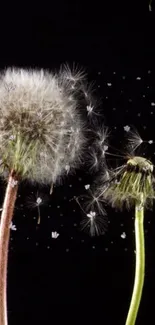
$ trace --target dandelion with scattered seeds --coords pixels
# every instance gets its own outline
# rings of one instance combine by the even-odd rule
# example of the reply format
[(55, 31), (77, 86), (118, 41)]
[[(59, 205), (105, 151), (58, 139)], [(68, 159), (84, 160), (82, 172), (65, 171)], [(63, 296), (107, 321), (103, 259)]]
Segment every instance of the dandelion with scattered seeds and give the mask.
[[(142, 157), (136, 156), (127, 160), (126, 166), (122, 169), (117, 182), (113, 181), (109, 182), (109, 186), (102, 193), (103, 197), (112, 207), (116, 208), (121, 209), (125, 206), (129, 209), (135, 206), (135, 232), (136, 254), (136, 262), (135, 279), (132, 297), (130, 306), (126, 322), (126, 325), (134, 325), (136, 320), (139, 307), (141, 299), (144, 281), (145, 261), (144, 233), (143, 225), (144, 217), (144, 208), (152, 207), (155, 196), (153, 180), (153, 165), (150, 161)], [(125, 238), (123, 234), (120, 237)]]
[[(145, 259), (144, 234), (143, 224), (144, 216), (144, 209), (152, 207), (155, 196), (154, 185), (153, 166), (152, 162), (145, 158), (137, 155), (133, 155), (133, 151), (135, 152), (142, 142), (152, 143), (152, 141), (143, 141), (137, 131), (130, 130), (130, 127), (127, 126), (123, 128), (128, 134), (129, 146), (131, 154), (123, 158), (126, 159), (126, 163), (119, 167), (108, 170), (106, 166), (106, 161), (102, 166), (100, 163), (100, 167), (103, 167), (103, 177), (99, 176), (99, 185), (96, 185), (95, 191), (93, 191), (91, 205), (95, 200), (99, 205), (106, 202), (116, 209), (123, 209), (123, 207), (127, 207), (127, 209), (135, 208), (135, 238), (136, 248), (135, 252), (136, 256), (136, 262), (135, 279), (132, 297), (130, 306), (126, 322), (126, 325), (134, 325), (136, 320), (141, 298), (144, 281)], [(126, 238), (126, 234), (122, 232), (121, 238)], [(93, 206), (90, 211), (94, 211)], [(113, 156), (119, 156), (118, 154)], [(107, 173), (104, 173), (106, 169)], [(104, 209), (102, 213), (105, 213)]]
[[(43, 70), (30, 70), (14, 68), (7, 69), (0, 75), (0, 153), (2, 162), (0, 168), (3, 178), (7, 183), (7, 187), (1, 216), (0, 227), (0, 325), (7, 325), (7, 302), (6, 295), (8, 248), (10, 233), (10, 226), (16, 201), (19, 182), (26, 180), (34, 184), (50, 185), (60, 181), (66, 172), (66, 166), (70, 166), (71, 170), (73, 170), (80, 165), (86, 144), (85, 127), (79, 108), (81, 104), (80, 98), (77, 96), (81, 87), (82, 74), (72, 72), (68, 69), (61, 70), (60, 73), (53, 74)], [(36, 202), (38, 207), (41, 203)], [(71, 86), (75, 86), (74, 90)]]

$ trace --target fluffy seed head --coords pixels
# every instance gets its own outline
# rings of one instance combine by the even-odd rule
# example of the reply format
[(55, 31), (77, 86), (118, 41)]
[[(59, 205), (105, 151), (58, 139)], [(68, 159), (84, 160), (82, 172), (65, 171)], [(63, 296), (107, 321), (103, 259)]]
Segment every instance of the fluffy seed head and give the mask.
[(74, 97), (74, 92), (67, 79), (75, 79), (70, 70), (62, 71), (56, 75), (43, 70), (29, 70), (13, 68), (3, 72), (0, 77), (0, 157), (4, 166), (10, 170), (14, 169), (16, 173), (22, 180), (27, 179), (33, 182), (37, 182), (45, 184), (55, 183), (61, 176), (71, 168), (75, 167), (80, 163), (85, 141), (84, 132), (85, 126), (78, 109), (79, 105), (77, 96)]
[(143, 195), (143, 199), (144, 205), (152, 205), (154, 197), (153, 180), (153, 166), (151, 162), (145, 158), (136, 156), (133, 158), (128, 160), (126, 166), (122, 170), (121, 175), (120, 173), (119, 179), (113, 181), (106, 190), (103, 195), (106, 200), (114, 207), (121, 209), (125, 204), (127, 208), (129, 208), (134, 205), (139, 203), (141, 199), (141, 195)]

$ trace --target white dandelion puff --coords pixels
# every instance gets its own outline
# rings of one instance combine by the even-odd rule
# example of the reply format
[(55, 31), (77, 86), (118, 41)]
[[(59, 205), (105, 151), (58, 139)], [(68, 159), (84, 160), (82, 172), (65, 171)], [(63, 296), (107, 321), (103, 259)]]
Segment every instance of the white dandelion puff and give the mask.
[[(0, 146), (1, 158), (6, 161), (10, 169), (14, 169), (19, 176), (32, 182), (37, 182), (47, 185), (53, 182), (59, 181), (64, 174), (66, 165), (68, 165), (73, 169), (78, 166), (81, 161), (83, 150), (85, 146), (85, 138), (84, 136), (85, 124), (78, 109), (79, 105), (79, 98), (74, 95), (74, 91), (69, 90), (67, 76), (71, 78), (72, 73), (67, 70), (61, 70), (61, 73), (53, 74), (43, 70), (29, 70), (13, 68), (5, 71), (1, 74), (0, 85)], [(78, 80), (82, 78), (81, 71), (79, 75), (73, 72), (74, 79)], [(6, 92), (6, 86), (12, 84), (14, 88), (10, 92)], [(68, 100), (70, 96), (73, 96), (73, 101)], [(72, 126), (72, 133), (68, 132)]]
[[(9, 242), (8, 229), (8, 219), (10, 224), (12, 218), (18, 190), (18, 182), (25, 180), (34, 183), (42, 185), (50, 185), (60, 181), (66, 172), (66, 165), (70, 166), (72, 171), (79, 166), (83, 160), (85, 147), (87, 142), (85, 134), (86, 128), (86, 124), (83, 120), (80, 109), (82, 104), (81, 97), (77, 96), (81, 90), (81, 73), (77, 72), (70, 73), (71, 70), (53, 74), (43, 70), (38, 70), (14, 68), (9, 68), (1, 73), (0, 78), (0, 153), (2, 161), (3, 177), (7, 182), (7, 187), (1, 216), (0, 231), (0, 264), (5, 266), (0, 271), (0, 278), (1, 298), (0, 309), (1, 323), (7, 323), (6, 281), (7, 273), (8, 246)], [(40, 222), (40, 206), (44, 201), (38, 195), (34, 203), (38, 210), (38, 225)], [(6, 168), (8, 174), (5, 173)]]

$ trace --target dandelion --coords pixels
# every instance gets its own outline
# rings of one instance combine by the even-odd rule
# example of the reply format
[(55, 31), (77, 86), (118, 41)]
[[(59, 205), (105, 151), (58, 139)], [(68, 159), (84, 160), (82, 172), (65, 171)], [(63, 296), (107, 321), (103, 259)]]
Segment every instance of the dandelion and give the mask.
[[(126, 325), (134, 325), (136, 320), (137, 315), (141, 299), (144, 281), (145, 261), (144, 234), (143, 224), (144, 216), (144, 209), (152, 206), (154, 197), (153, 178), (153, 165), (150, 161), (143, 157), (135, 156), (135, 157), (128, 159), (127, 163), (120, 171), (117, 181), (109, 182), (109, 185), (103, 193), (104, 199), (113, 207), (117, 208), (122, 209), (124, 205), (129, 209), (132, 207), (135, 207), (135, 231), (136, 253), (136, 262), (135, 279), (132, 297), (130, 306), (126, 322)], [(125, 238), (123, 234), (120, 237)]]
[[(0, 325), (7, 325), (7, 303), (6, 294), (8, 248), (10, 232), (10, 226), (12, 219), (19, 183), (20, 181), (27, 180), (33, 184), (50, 185), (60, 181), (66, 172), (66, 166), (70, 166), (71, 171), (78, 167), (81, 162), (86, 143), (84, 134), (85, 128), (85, 124), (78, 109), (79, 105), (78, 91), (78, 87), (81, 87), (81, 81), (84, 76), (76, 71), (72, 73), (67, 69), (61, 70), (58, 74), (53, 74), (43, 70), (29, 70), (14, 68), (7, 69), (0, 75), (0, 149), (1, 163), (0, 170), (4, 179), (7, 183), (6, 192), (1, 216), (0, 227)], [(76, 89), (71, 89), (73, 84)], [(36, 202), (38, 207), (41, 202)]]

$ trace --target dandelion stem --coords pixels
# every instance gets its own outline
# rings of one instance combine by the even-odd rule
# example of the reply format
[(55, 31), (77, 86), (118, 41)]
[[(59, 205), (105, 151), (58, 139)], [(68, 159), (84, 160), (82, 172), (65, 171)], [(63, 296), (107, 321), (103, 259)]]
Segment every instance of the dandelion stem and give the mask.
[(141, 197), (141, 202), (138, 204), (136, 204), (135, 211), (135, 231), (136, 251), (136, 261), (135, 278), (133, 292), (132, 296), (129, 310), (126, 322), (125, 324), (128, 325), (134, 325), (136, 320), (141, 299), (144, 281), (145, 261), (145, 249), (144, 232), (144, 228), (143, 224), (144, 216), (143, 197), (143, 193)]
[(16, 179), (14, 171), (12, 170), (9, 175), (3, 207), (0, 224), (0, 325), (6, 325), (8, 324), (7, 319), (7, 270), (8, 256), (8, 252), (10, 233), (10, 225), (12, 220), (15, 203), (17, 195), (18, 185), (16, 181)]
[(40, 220), (41, 222), (40, 217), (40, 210), (39, 205), (37, 205), (38, 215), (38, 219), (37, 224), (40, 224)]

